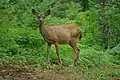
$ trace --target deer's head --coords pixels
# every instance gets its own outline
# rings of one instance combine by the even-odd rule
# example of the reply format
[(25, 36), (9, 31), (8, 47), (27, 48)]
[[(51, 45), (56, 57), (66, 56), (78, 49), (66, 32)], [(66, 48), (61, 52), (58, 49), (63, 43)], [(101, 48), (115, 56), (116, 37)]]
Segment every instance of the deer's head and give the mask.
[(42, 15), (35, 11), (37, 10), (33, 9), (32, 8), (32, 13), (37, 16), (39, 22), (43, 22), (46, 16), (50, 15), (51, 14), (51, 10), (50, 9), (48, 10), (43, 14)]

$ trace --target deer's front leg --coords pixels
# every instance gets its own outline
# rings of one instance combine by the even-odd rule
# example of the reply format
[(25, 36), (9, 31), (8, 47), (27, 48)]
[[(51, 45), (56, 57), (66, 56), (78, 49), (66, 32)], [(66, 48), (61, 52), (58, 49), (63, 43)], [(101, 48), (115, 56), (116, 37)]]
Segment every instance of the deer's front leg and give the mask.
[(59, 63), (62, 64), (62, 62), (60, 56), (60, 50), (59, 43), (55, 43), (56, 53), (58, 57)]
[(47, 46), (47, 61), (49, 61), (49, 57), (50, 53), (51, 44), (48, 43)]

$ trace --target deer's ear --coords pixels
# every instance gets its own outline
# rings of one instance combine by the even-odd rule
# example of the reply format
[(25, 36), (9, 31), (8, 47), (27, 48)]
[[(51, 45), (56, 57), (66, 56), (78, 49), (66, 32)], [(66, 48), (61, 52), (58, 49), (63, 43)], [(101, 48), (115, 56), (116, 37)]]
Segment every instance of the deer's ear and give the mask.
[(52, 11), (50, 9), (48, 10), (44, 13), (44, 16), (46, 16), (50, 15)]
[(35, 9), (32, 9), (32, 12), (35, 16), (37, 13)]

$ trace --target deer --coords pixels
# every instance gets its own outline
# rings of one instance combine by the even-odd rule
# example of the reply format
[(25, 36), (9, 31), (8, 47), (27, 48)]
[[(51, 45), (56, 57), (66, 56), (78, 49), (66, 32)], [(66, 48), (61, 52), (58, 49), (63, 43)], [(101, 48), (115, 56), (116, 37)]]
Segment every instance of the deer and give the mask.
[(56, 53), (58, 57), (59, 64), (63, 64), (62, 63), (60, 56), (60, 44), (67, 44), (71, 46), (73, 48), (74, 52), (74, 65), (77, 65), (78, 61), (79, 52), (80, 52), (79, 48), (77, 46), (78, 41), (81, 40), (82, 34), (80, 29), (74, 24), (67, 24), (56, 26), (52, 26), (46, 27), (44, 23), (45, 18), (49, 15), (50, 15), (52, 11), (50, 9), (43, 13), (42, 15), (39, 13), (34, 9), (32, 9), (32, 13), (38, 18), (39, 27), (39, 31), (40, 33), (43, 37), (45, 41), (46, 43), (47, 41), (47, 59), (49, 58), (51, 46), (53, 43), (54, 47), (55, 45)]

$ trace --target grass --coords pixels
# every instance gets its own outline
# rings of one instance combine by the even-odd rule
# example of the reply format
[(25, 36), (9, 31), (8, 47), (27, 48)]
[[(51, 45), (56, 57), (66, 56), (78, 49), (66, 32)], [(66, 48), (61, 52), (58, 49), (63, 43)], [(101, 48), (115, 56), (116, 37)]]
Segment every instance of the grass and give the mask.
[[(38, 80), (42, 75), (43, 80), (50, 79), (50, 80), (54, 80), (58, 78), (65, 80), (102, 80), (119, 80), (120, 78), (120, 66), (118, 65), (112, 64), (111, 61), (112, 56), (105, 52), (101, 51), (97, 51), (91, 48), (92, 47), (87, 47), (83, 45), (78, 45), (81, 46), (81, 52), (79, 56), (79, 63), (77, 66), (73, 66), (73, 55), (74, 57), (73, 51), (68, 45), (65, 45), (61, 46), (61, 56), (63, 63), (63, 65), (59, 65), (57, 64), (58, 62), (57, 56), (55, 53), (55, 49), (53, 45), (52, 47), (50, 57), (50, 63), (47, 63), (45, 57), (47, 55), (43, 54), (46, 52), (32, 53), (18, 54), (11, 56), (5, 56), (0, 59), (1, 61), (1, 63), (0, 68), (1, 66), (0, 74), (1, 78), (8, 79), (8, 80), (11, 79), (20, 80), (14, 78), (21, 78), (21, 75), (23, 77), (22, 78), (28, 80), (29, 76), (34, 76), (35, 79)], [(15, 76), (16, 72), (19, 72), (19, 75)], [(49, 77), (48, 78), (44, 78), (47, 77), (47, 76), (49, 75)], [(26, 74), (26, 76), (22, 75), (24, 74)], [(9, 73), (9, 75), (6, 74)], [(35, 76), (36, 74), (38, 76)], [(33, 78), (31, 79), (35, 80)], [(4, 71), (5, 69), (5, 73)]]

